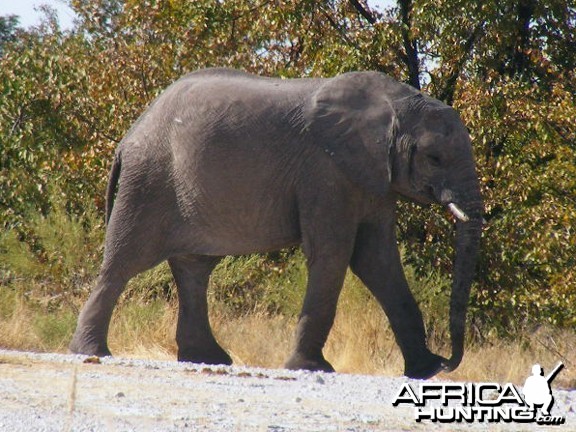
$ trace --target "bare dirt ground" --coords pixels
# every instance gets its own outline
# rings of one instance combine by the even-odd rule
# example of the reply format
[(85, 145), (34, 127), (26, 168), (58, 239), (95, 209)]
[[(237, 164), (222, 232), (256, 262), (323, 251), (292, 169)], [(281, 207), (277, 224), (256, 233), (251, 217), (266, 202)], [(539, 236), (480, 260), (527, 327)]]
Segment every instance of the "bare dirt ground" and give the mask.
[(461, 430), (576, 430), (576, 391), (553, 390), (556, 401), (553, 413), (567, 416), (563, 426), (540, 426), (533, 424), (500, 423), (496, 424), (476, 423), (471, 424), (415, 422), (413, 407), (394, 407), (391, 403), (404, 382), (419, 383), (405, 378), (299, 372), (239, 367), (218, 367), (170, 362), (107, 358), (96, 360), (81, 356), (54, 354), (34, 354), (0, 350), (0, 431), (268, 431), (272, 432), (301, 431)]

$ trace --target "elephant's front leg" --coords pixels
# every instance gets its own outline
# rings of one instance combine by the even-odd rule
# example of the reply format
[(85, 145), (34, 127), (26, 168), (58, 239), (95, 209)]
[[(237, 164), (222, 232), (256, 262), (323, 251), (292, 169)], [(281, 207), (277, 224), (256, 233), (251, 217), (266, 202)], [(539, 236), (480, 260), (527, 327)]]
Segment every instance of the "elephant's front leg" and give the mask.
[(361, 225), (357, 237), (351, 262), (351, 267), (353, 271), (369, 289), (380, 303), (388, 317), (392, 329), (405, 361), (405, 375), (412, 378), (428, 378), (434, 375), (444, 368), (445, 359), (430, 352), (426, 345), (425, 329), (421, 312), (409, 288), (403, 271), (396, 240), (393, 217), (381, 224), (371, 224)]
[(208, 317), (207, 296), (207, 289), (210, 273), (220, 259), (214, 257), (194, 256), (186, 256), (184, 257), (173, 257), (169, 259), (169, 264), (176, 282), (179, 298), (179, 310), (176, 339), (178, 347), (178, 360), (198, 363), (217, 364), (232, 364), (231, 358), (219, 345), (213, 335)]

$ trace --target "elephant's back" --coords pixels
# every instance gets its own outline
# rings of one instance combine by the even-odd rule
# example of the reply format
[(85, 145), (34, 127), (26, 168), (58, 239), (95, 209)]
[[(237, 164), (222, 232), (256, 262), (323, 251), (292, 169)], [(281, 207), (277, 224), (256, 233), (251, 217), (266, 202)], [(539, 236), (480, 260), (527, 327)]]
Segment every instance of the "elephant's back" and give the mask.
[(303, 108), (312, 93), (321, 86), (325, 79), (286, 79), (262, 77), (231, 69), (218, 68), (193, 72), (177, 80), (155, 99), (126, 135), (125, 140), (140, 140), (145, 137), (154, 141), (170, 139), (175, 135), (187, 134), (191, 136), (201, 133), (205, 135), (234, 131), (239, 135), (244, 135), (247, 129), (253, 133), (279, 127), (299, 127)]
[(252, 74), (244, 71), (227, 68), (209, 68), (192, 72), (183, 76), (172, 85), (176, 87), (191, 85), (196, 83), (213, 84), (221, 86), (232, 85), (239, 91), (245, 88), (258, 91), (280, 91), (284, 90), (292, 93), (305, 92), (318, 87), (328, 79), (324, 78), (292, 78), (288, 79), (276, 77), (269, 77)]
[(265, 112), (271, 118), (275, 111), (285, 109), (289, 110), (299, 106), (310, 97), (311, 93), (321, 86), (326, 80), (313, 78), (287, 79), (266, 77), (251, 74), (241, 71), (230, 69), (218, 68), (216, 69), (208, 69), (190, 73), (177, 81), (164, 92), (160, 97), (171, 103), (177, 100), (182, 108), (194, 106), (198, 108), (214, 106), (228, 109), (234, 106), (240, 106), (244, 112), (255, 114), (259, 112)]

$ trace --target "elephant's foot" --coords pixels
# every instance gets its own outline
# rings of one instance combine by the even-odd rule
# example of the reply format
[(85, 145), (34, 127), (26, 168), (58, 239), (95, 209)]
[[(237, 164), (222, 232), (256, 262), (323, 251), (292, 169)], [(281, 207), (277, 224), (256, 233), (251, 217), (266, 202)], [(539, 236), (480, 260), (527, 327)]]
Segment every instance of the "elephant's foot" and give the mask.
[(201, 363), (215, 365), (232, 365), (233, 362), (231, 358), (219, 345), (210, 349), (197, 349), (191, 348), (179, 349), (178, 354), (178, 361), (196, 363)]
[(416, 360), (409, 363), (405, 361), (405, 368), (404, 375), (410, 378), (417, 379), (428, 379), (443, 371), (448, 369), (448, 360), (440, 356), (430, 353), (425, 356), (422, 356)]
[(107, 342), (97, 342), (94, 338), (87, 336), (83, 336), (77, 331), (74, 335), (72, 340), (69, 345), (69, 349), (72, 353), (92, 356), (103, 357), (110, 356), (112, 355), (106, 343)]
[(323, 371), (326, 372), (335, 372), (335, 371), (331, 364), (320, 354), (320, 356), (310, 357), (305, 355), (301, 353), (295, 352), (285, 364), (285, 369), (296, 370)]

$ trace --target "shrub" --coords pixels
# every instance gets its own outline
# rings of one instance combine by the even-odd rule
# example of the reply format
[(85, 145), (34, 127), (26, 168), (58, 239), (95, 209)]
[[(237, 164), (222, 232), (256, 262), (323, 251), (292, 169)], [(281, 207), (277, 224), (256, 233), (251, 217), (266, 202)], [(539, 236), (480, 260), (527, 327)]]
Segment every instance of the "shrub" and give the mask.
[(281, 314), (289, 316), (295, 316), (299, 313), (305, 291), (307, 276), (305, 260), (300, 250), (291, 249), (272, 254), (256, 254), (243, 257), (226, 257), (217, 267), (213, 273), (211, 280), (211, 295), (212, 301), (221, 302), (231, 311), (237, 315), (241, 315), (256, 312), (264, 312), (270, 314)]
[(25, 295), (52, 304), (59, 304), (63, 301), (71, 301), (71, 297), (85, 292), (96, 276), (102, 253), (103, 221), (93, 208), (86, 206), (82, 217), (74, 216), (68, 209), (59, 187), (52, 187), (50, 196), (51, 207), (46, 216), (38, 211), (31, 211), (27, 218), (27, 224), (15, 226), (0, 235), (0, 269), (2, 273), (1, 284), (9, 284), (13, 281), (26, 281), (28, 286)]

